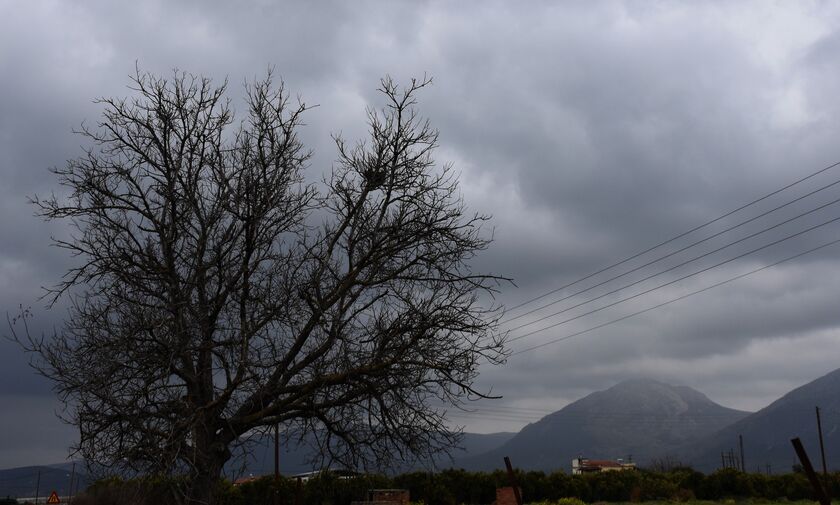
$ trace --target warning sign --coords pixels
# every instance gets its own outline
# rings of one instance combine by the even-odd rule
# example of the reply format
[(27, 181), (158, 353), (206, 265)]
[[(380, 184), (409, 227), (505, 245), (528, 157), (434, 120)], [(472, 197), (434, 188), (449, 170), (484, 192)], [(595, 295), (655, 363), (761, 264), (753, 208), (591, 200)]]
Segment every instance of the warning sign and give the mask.
[(53, 490), (48, 499), (46, 503), (49, 504), (59, 504), (62, 502), (61, 501), (56, 491)]

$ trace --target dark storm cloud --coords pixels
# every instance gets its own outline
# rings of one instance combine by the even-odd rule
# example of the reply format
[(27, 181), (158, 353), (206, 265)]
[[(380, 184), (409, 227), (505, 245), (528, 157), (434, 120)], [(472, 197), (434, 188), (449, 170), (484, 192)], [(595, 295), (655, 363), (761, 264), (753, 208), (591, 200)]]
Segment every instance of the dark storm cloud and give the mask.
[[(331, 132), (353, 140), (364, 134), (364, 108), (380, 104), (375, 87), (386, 73), (401, 81), (428, 73), (436, 84), (421, 95), (420, 109), (442, 133), (437, 160), (452, 163), (461, 173), (462, 192), (470, 207), (494, 215), (495, 244), (475, 262), (476, 269), (514, 277), (519, 288), (504, 287), (499, 299), (510, 306), (578, 278), (708, 220), (837, 160), (838, 115), (837, 10), (827, 5), (698, 2), (683, 5), (634, 2), (529, 3), (267, 2), (181, 2), (90, 2), (83, 5), (46, 2), (5, 5), (0, 28), (0, 154), (0, 234), (0, 304), (10, 312), (20, 304), (35, 308), (34, 331), (43, 333), (61, 325), (62, 307), (45, 311), (40, 287), (53, 284), (73, 261), (49, 245), (49, 236), (66, 234), (61, 225), (41, 223), (26, 199), (58, 188), (46, 169), (78, 155), (81, 139), (70, 132), (83, 120), (94, 123), (102, 109), (91, 101), (98, 96), (123, 96), (134, 66), (164, 75), (175, 68), (228, 80), (235, 107), (244, 80), (260, 76), (272, 64), (291, 92), (318, 106), (308, 113), (302, 137), (313, 150), (312, 179), (330, 168), (335, 156)], [(484, 371), (480, 384), (506, 396), (502, 403), (534, 408), (553, 408), (624, 378), (648, 376), (695, 387), (732, 407), (752, 408), (832, 368), (837, 361), (840, 318), (831, 303), (840, 297), (840, 263), (836, 247), (571, 340), (512, 357), (507, 366)], [(662, 302), (839, 237), (837, 223), (630, 302), (511, 343), (514, 350), (559, 338)], [(837, 205), (668, 274), (550, 320), (546, 324), (584, 312), (840, 214)], [(23, 410), (50, 400), (48, 385), (27, 370), (25, 357), (7, 342), (0, 342), (0, 395), (14, 395)], [(661, 263), (661, 269), (840, 196), (836, 188)], [(838, 169), (708, 229), (709, 234), (840, 178)], [(0, 467), (45, 461), (43, 452), (29, 459), (10, 449), (3, 434)], [(468, 429), (488, 431), (522, 424), (466, 417)], [(60, 460), (67, 434), (58, 430), (52, 436)], [(647, 268), (622, 280), (628, 283), (653, 271)], [(613, 288), (605, 286), (581, 296), (596, 296)], [(19, 429), (14, 439), (25, 442), (28, 431)], [(5, 416), (4, 425), (22, 427)]]

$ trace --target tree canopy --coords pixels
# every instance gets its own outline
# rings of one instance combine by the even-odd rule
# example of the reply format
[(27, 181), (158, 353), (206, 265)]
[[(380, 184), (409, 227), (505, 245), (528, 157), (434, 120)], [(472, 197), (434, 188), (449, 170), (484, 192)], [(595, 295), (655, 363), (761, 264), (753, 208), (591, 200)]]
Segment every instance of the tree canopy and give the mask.
[(190, 476), (189, 501), (212, 502), (211, 489), (226, 462), (247, 444), (248, 436), (279, 423), (285, 432), (316, 443), (325, 459), (355, 467), (426, 455), (450, 447), (456, 440), (440, 405), (456, 405), (484, 393), (473, 387), (481, 362), (502, 363), (506, 353), (503, 338), (495, 331), (500, 312), (490, 296), (503, 278), (471, 269), (470, 260), (490, 244), (486, 216), (469, 212), (459, 194), (455, 170), (432, 160), (439, 133), (417, 113), (416, 95), (430, 80), (412, 80), (404, 89), (385, 77), (379, 87), (385, 106), (367, 111), (368, 138), (355, 144), (336, 136), (337, 160), (320, 184), (305, 175), (311, 156), (297, 135), (308, 106), (293, 100), (271, 75), (245, 86), (246, 115), (236, 121), (224, 84), (179, 72), (167, 79), (138, 71), (132, 80), (130, 98), (102, 98), (103, 119), (79, 132), (91, 142), (83, 155), (54, 170), (66, 192), (33, 200), (46, 219), (68, 221), (74, 234), (55, 242), (79, 260), (49, 295), (70, 300), (66, 326), (46, 338), (21, 339), (36, 356), (37, 369), (52, 380), (81, 436), (77, 450), (87, 459), (110, 468)]

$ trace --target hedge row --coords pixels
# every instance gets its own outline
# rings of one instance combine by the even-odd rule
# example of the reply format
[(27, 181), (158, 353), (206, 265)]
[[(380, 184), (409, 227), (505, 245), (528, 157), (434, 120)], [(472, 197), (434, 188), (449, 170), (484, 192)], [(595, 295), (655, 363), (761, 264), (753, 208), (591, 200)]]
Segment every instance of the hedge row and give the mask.
[[(786, 499), (790, 500), (815, 499), (805, 475), (797, 473), (777, 475), (750, 474), (728, 469), (706, 475), (686, 468), (666, 472), (630, 471), (573, 476), (562, 473), (518, 472), (518, 480), (526, 502), (555, 501), (569, 496), (588, 502), (619, 502), (656, 500), (687, 501), (695, 499), (718, 500), (730, 498)], [(271, 504), (276, 491), (280, 504), (294, 504), (299, 497), (301, 505), (348, 505), (351, 501), (363, 499), (369, 488), (404, 488), (410, 491), (412, 500), (437, 505), (488, 504), (494, 501), (496, 488), (509, 485), (507, 474), (500, 471), (488, 473), (445, 470), (437, 473), (416, 472), (392, 477), (373, 475), (344, 480), (330, 474), (324, 474), (301, 485), (289, 479), (263, 478), (237, 487), (225, 482), (219, 492), (223, 505)], [(77, 505), (131, 505), (176, 503), (180, 480), (148, 479), (126, 481), (111, 479), (95, 483), (73, 503)], [(834, 497), (840, 497), (840, 472), (829, 476), (828, 488)]]

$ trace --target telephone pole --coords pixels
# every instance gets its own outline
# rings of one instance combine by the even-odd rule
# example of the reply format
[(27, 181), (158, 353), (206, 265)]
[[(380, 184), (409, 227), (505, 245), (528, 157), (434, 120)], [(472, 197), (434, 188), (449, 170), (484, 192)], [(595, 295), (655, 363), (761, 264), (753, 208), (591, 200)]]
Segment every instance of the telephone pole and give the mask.
[(511, 463), (509, 457), (505, 456), (504, 459), (508, 476), (511, 486), (513, 490), (514, 497), (517, 505), (523, 505), (522, 497), (520, 491), (519, 484), (514, 471)]
[(278, 501), (279, 485), (280, 476), (279, 467), (279, 422), (274, 427), (274, 484), (273, 503), (277, 505)]
[(811, 485), (821, 505), (831, 505), (831, 501), (812, 466), (805, 450), (799, 438), (793, 438), (791, 442)]
[(75, 469), (76, 463), (74, 462), (72, 466), (72, 468), (70, 480), (70, 487), (69, 491), (70, 495), (68, 500), (68, 504), (72, 503), (73, 495), (73, 482), (75, 478)]
[(823, 438), (822, 430), (821, 425), (820, 410), (819, 406), (815, 406), (816, 414), (817, 425), (819, 440), (821, 455), (821, 459), (824, 478), (828, 478)]
[(36, 485), (35, 496), (35, 504), (37, 505), (38, 501), (40, 487), (41, 471), (39, 468), (37, 475)]

